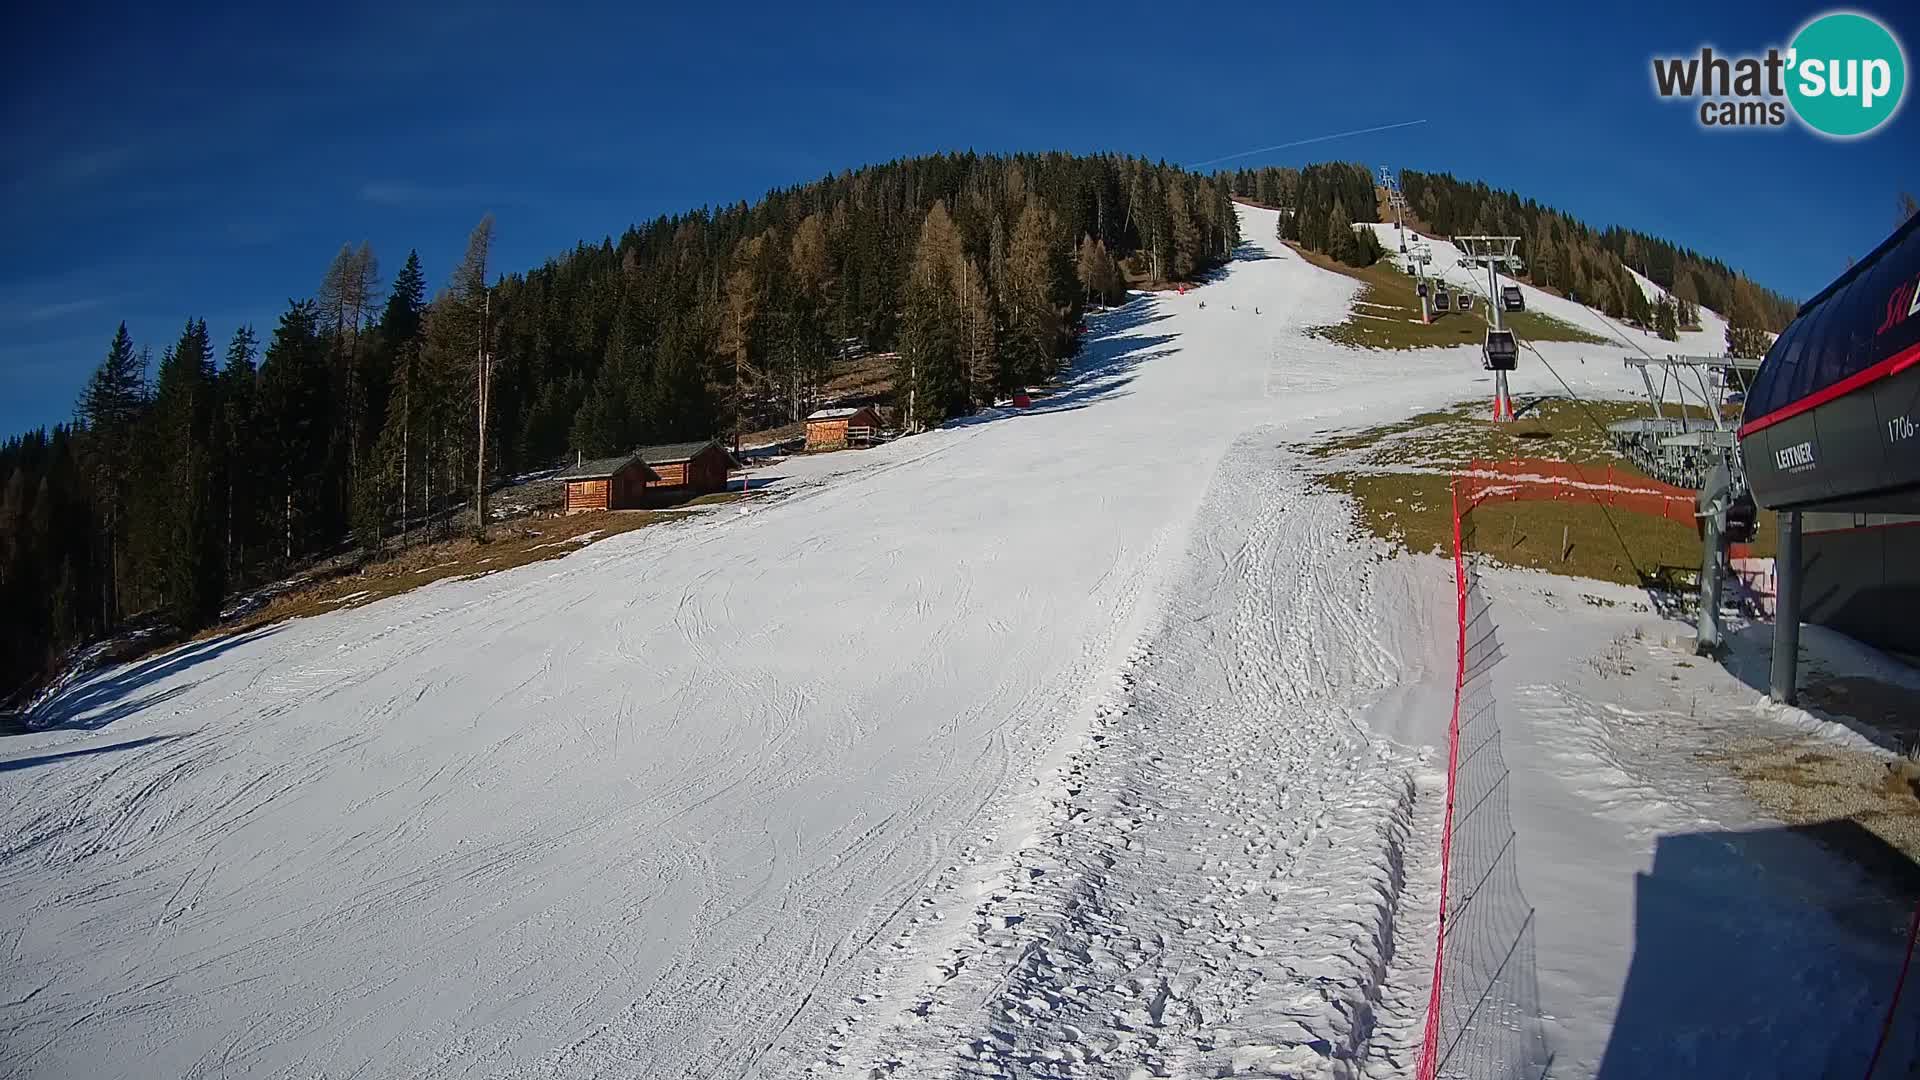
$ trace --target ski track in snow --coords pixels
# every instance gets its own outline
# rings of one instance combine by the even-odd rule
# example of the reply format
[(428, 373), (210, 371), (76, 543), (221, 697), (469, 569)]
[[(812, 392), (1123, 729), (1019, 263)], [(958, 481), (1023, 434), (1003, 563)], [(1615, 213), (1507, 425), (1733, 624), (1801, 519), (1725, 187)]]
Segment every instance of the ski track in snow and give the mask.
[[(1445, 721), (1414, 688), (1448, 685), (1451, 627), (1422, 615), (1451, 594), (1432, 560), (1386, 558), (1277, 446), (1485, 392), (1474, 349), (1368, 354), (1307, 338), (1305, 327), (1340, 320), (1355, 287), (1274, 243), (1272, 213), (1242, 209), (1248, 251), (1216, 282), (1187, 296), (1150, 295), (1099, 318), (1074, 379), (1028, 412), (994, 412), (876, 449), (780, 463), (774, 499), (609, 538), (568, 557), (170, 652), (76, 681), (55, 703), (71, 726), (9, 740), (0, 773), (0, 1076), (798, 1076), (813, 1072), (1070, 1076), (1099, 1051), (1099, 1075), (1396, 1074), (1417, 1041), (1424, 981), (1417, 944), (1433, 930), (1432, 769), (1372, 729), (1432, 735)], [(1562, 373), (1586, 392), (1630, 390), (1625, 372), (1561, 346)], [(1533, 364), (1516, 375), (1516, 394), (1557, 385)]]
[[(1341, 513), (1337, 496), (1312, 489), (1267, 437), (1230, 451), (1196, 521), (1194, 548), (1171, 584), (1162, 623), (1130, 656), (1112, 698), (1096, 709), (1095, 730), (1067, 767), (1043, 837), (1029, 839), (1008, 869), (969, 909), (966, 931), (934, 957), (935, 978), (872, 1045), (858, 1045), (858, 1021), (844, 1020), (816, 1071), (916, 1075), (953, 1070), (965, 1076), (1351, 1075), (1372, 1033), (1392, 952), (1412, 816), (1414, 759), (1361, 725), (1362, 704), (1409, 672), (1402, 658), (1445, 645), (1446, 635), (1422, 620), (1374, 624), (1374, 610), (1415, 610), (1405, 564), (1384, 560), (1369, 542), (1327, 542), (1315, 530)], [(1420, 1016), (1401, 1012), (1402, 1044)], [(894, 948), (912, 952), (910, 932)]]

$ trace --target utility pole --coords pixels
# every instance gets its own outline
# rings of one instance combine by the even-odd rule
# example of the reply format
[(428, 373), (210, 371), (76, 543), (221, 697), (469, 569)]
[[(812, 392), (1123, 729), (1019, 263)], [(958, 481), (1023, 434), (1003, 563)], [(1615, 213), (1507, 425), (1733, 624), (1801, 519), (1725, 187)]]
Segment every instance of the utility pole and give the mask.
[(493, 358), (488, 349), (490, 314), (490, 289), (483, 297), (483, 311), (479, 326), (476, 349), (476, 389), (478, 420), (478, 439), (476, 456), (475, 521), (475, 538), (484, 541), (487, 533), (486, 448), (490, 385), (490, 374)]

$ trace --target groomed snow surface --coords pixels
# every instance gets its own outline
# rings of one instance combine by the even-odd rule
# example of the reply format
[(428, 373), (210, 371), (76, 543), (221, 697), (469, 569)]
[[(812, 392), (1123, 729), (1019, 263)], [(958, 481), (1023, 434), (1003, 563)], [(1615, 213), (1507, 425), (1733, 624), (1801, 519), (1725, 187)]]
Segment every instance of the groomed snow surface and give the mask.
[[(12, 1077), (868, 1077), (1403, 1076), (1412, 1071), (1433, 959), (1441, 758), (1453, 670), (1453, 588), (1445, 560), (1393, 554), (1355, 529), (1346, 499), (1314, 484), (1302, 443), (1489, 392), (1474, 349), (1370, 354), (1305, 335), (1344, 317), (1355, 283), (1313, 268), (1274, 241), (1273, 215), (1243, 208), (1247, 250), (1218, 281), (1186, 295), (1142, 296), (1101, 317), (1070, 385), (1026, 411), (991, 413), (871, 450), (793, 459), (764, 470), (768, 498), (603, 540), (565, 558), (177, 650), (67, 686), (52, 706), (65, 724), (0, 746), (0, 1075)], [(1516, 812), (1523, 878), (1540, 911), (1541, 988), (1565, 1076), (1598, 1070), (1636, 949), (1629, 884), (1675, 817), (1583, 809), (1586, 794), (1691, 782), (1686, 761), (1620, 780), (1590, 771), (1591, 747), (1515, 738)], [(1707, 1030), (1636, 1029), (1638, 1054), (1737, 1055), (1738, 1068), (1686, 1067), (1684, 1075), (1789, 1075), (1860, 1028), (1806, 1020), (1802, 985), (1747, 994), (1779, 1039), (1727, 1047)], [(1607, 703), (1592, 684), (1568, 682), (1595, 630), (1552, 644), (1599, 609), (1563, 601), (1538, 628), (1516, 617), (1505, 638), (1539, 637), (1508, 723), (1605, 732)], [(1556, 369), (1583, 394), (1624, 394), (1638, 379), (1601, 348), (1547, 345)], [(1862, 946), (1821, 967), (1839, 933), (1811, 914), (1775, 958), (1843, 978), (1879, 955)], [(1681, 815), (1691, 831), (1743, 823), (1731, 797)], [(1716, 669), (1690, 682), (1751, 712), (1752, 694)], [(1559, 388), (1539, 364), (1522, 363), (1515, 395)], [(1583, 821), (1577, 849), (1546, 830)], [(1807, 1052), (1777, 1057), (1788, 1030)], [(1587, 903), (1571, 923), (1549, 904)]]

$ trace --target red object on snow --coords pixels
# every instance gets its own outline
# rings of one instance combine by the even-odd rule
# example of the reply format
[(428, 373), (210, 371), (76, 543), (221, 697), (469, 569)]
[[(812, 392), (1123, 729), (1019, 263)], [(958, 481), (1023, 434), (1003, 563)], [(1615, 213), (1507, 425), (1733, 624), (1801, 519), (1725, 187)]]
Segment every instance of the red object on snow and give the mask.
[(1031, 407), (1032, 402), (1030, 396), (1024, 392), (1017, 392), (1013, 395), (1012, 402), (1014, 407), (1023, 409)]
[(1185, 289), (1184, 283), (1177, 286), (1178, 293), (1183, 296), (1186, 290)]

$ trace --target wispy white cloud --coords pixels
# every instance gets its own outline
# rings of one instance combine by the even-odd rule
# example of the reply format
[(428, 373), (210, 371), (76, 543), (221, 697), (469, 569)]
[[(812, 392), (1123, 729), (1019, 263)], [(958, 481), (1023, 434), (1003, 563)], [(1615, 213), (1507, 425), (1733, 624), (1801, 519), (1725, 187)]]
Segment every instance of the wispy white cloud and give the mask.
[(24, 326), (47, 322), (104, 308), (119, 298), (110, 296), (91, 296), (64, 300), (22, 305), (18, 304), (0, 307), (0, 324), (14, 326)]

